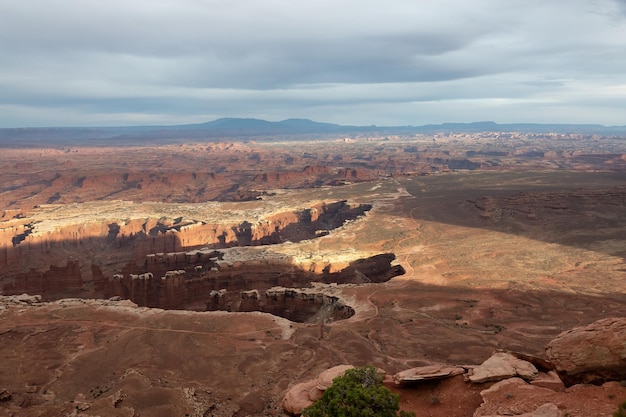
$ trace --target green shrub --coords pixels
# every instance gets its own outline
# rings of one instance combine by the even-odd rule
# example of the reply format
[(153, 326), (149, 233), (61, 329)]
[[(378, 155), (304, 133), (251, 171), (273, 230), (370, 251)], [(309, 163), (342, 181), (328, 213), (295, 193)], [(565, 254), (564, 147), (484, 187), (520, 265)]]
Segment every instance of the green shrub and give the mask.
[(617, 410), (614, 412), (613, 417), (626, 417), (626, 400), (619, 405)]
[[(372, 366), (350, 369), (342, 376), (335, 378), (332, 385), (324, 392), (323, 397), (311, 406), (303, 409), (302, 417), (396, 417), (399, 409), (399, 396), (393, 393), (382, 385), (383, 376), (378, 373), (376, 368)], [(415, 413), (400, 411), (400, 417), (415, 417)]]

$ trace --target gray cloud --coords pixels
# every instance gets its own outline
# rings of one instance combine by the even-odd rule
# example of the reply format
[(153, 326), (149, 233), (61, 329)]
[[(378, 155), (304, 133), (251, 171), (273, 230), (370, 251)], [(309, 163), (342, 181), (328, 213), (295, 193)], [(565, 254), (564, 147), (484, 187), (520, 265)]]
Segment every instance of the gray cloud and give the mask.
[(198, 122), (224, 116), (263, 117), (278, 120), (290, 117), (306, 117), (346, 124), (418, 124), (443, 121), (495, 120), (503, 122), (526, 121), (622, 123), (626, 102), (626, 20), (626, 2), (614, 0), (514, 0), (438, 1), (393, 0), (383, 3), (371, 0), (297, 2), (285, 0), (137, 0), (130, 2), (94, 0), (26, 0), (0, 3), (0, 126), (129, 124)]

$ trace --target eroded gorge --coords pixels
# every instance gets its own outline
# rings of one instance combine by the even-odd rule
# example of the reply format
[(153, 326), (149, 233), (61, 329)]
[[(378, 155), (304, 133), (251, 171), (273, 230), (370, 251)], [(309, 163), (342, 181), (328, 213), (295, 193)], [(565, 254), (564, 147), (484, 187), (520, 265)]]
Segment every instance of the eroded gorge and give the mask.
[[(269, 312), (295, 321), (330, 321), (349, 317), (355, 312), (335, 296), (310, 288), (312, 283), (336, 284), (382, 282), (405, 272), (400, 265), (391, 265), (395, 258), (392, 252), (360, 259), (336, 260), (332, 257), (308, 262), (298, 261), (290, 253), (271, 250), (277, 245), (288, 247), (298, 242), (322, 237), (343, 226), (364, 216), (373, 207), (368, 204), (351, 204), (345, 201), (315, 202), (302, 208), (292, 209), (280, 205), (268, 208), (262, 200), (251, 204), (252, 214), (241, 207), (235, 213), (215, 204), (147, 204), (115, 201), (92, 204), (77, 204), (67, 207), (51, 204), (36, 207), (26, 223), (17, 215), (3, 230), (6, 237), (2, 252), (3, 269), (16, 271), (13, 276), (5, 274), (2, 279), (2, 293), (7, 294), (40, 294), (46, 301), (70, 297), (93, 298), (122, 297), (143, 306), (169, 309), (243, 311)], [(74, 216), (84, 212), (99, 213), (82, 219), (80, 224), (73, 224)], [(167, 213), (185, 213), (173, 218), (162, 214)], [(24, 271), (24, 261), (28, 261), (29, 269)], [(41, 271), (32, 267), (38, 263)]]

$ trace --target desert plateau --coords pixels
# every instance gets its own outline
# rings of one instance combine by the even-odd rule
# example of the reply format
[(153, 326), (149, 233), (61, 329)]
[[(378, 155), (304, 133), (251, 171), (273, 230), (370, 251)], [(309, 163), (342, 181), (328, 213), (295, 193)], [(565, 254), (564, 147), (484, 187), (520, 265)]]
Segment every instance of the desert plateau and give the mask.
[[(400, 407), (419, 416), (610, 416), (626, 398), (626, 138), (618, 134), (514, 130), (435, 128), (428, 132), (360, 130), (302, 133), (285, 130), (255, 134), (253, 125), (228, 133), (223, 129), (205, 137), (201, 130), (106, 133), (2, 129), (0, 142), (0, 416), (136, 416), (169, 417), (283, 416), (298, 414), (314, 394), (302, 386), (337, 365), (372, 365), (386, 372), (385, 386), (400, 395)], [(516, 371), (479, 378), (491, 362), (500, 360)]]

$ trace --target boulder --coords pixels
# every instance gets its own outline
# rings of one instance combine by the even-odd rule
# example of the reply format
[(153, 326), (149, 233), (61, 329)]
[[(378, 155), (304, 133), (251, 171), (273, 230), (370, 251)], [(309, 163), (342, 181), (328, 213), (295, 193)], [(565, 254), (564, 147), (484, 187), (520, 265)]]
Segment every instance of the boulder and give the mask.
[(317, 381), (317, 388), (322, 391), (324, 391), (332, 385), (334, 379), (338, 377), (343, 375), (347, 370), (355, 368), (351, 365), (338, 365), (328, 369), (319, 374)]
[(559, 376), (566, 386), (583, 383), (601, 384), (606, 381), (618, 381), (626, 379), (626, 318), (606, 318), (583, 327), (579, 327), (562, 333), (549, 343), (546, 349), (546, 355), (557, 371)]
[(281, 404), (283, 409), (288, 413), (294, 415), (300, 415), (305, 408), (311, 405), (322, 397), (325, 390), (332, 385), (334, 378), (343, 375), (349, 369), (355, 368), (351, 365), (339, 365), (328, 369), (320, 373), (317, 378), (297, 384), (288, 390)]
[(532, 380), (537, 376), (538, 370), (529, 362), (517, 358), (510, 353), (499, 352), (494, 354), (480, 365), (472, 370), (469, 380), (475, 383), (482, 383), (492, 381), (497, 381), (517, 376), (527, 380)]
[(408, 385), (425, 381), (440, 380), (465, 373), (464, 368), (458, 367), (452, 367), (445, 365), (430, 365), (426, 366), (413, 368), (397, 373), (393, 376), (393, 382), (397, 385)]
[(305, 382), (296, 384), (290, 389), (288, 391), (282, 401), (282, 408), (287, 412), (293, 415), (299, 415), (302, 413), (303, 409), (313, 404), (314, 402), (310, 395), (312, 390), (316, 389), (317, 384), (317, 380), (312, 380)]
[(309, 392), (309, 397), (313, 402), (317, 401), (323, 397), (324, 391), (321, 390), (316, 386), (310, 389)]

